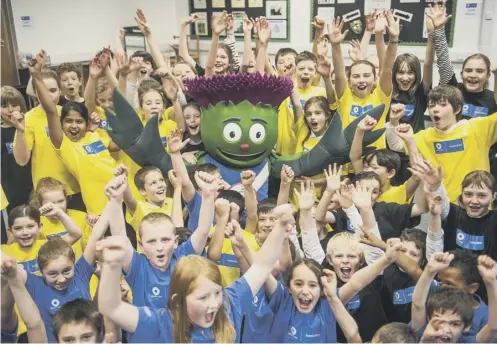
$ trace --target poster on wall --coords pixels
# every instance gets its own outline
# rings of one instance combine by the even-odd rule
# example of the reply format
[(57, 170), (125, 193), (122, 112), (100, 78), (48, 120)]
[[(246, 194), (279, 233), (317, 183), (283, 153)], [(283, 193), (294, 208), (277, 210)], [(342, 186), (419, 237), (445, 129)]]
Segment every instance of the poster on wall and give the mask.
[(287, 39), (287, 21), (285, 20), (268, 20), (271, 27), (271, 38), (278, 39)]
[(227, 0), (212, 0), (212, 7), (215, 8), (224, 8), (226, 7), (226, 3), (225, 1)]
[(325, 32), (327, 32), (327, 30), (326, 28), (329, 22), (334, 18), (335, 8), (333, 7), (318, 7), (317, 15), (323, 19), (325, 20)]
[(207, 20), (208, 20), (206, 12), (199, 12), (195, 13), (199, 16), (199, 18), (195, 23), (195, 31), (198, 36), (207, 36), (208, 34), (208, 24)]
[(263, 0), (248, 0), (248, 7), (251, 8), (259, 8), (263, 7)]
[(380, 11), (389, 10), (391, 7), (391, 0), (365, 0), (364, 3), (364, 13), (368, 14), (374, 12), (376, 9), (376, 11)]
[(234, 8), (245, 8), (245, 0), (231, 0), (231, 7)]
[(196, 9), (206, 9), (207, 7), (207, 0), (194, 0), (193, 5), (195, 10)]
[(234, 21), (234, 32), (235, 36), (244, 36), (243, 27), (243, 20), (245, 13), (246, 12), (240, 11), (239, 11), (232, 12), (232, 13)]
[(286, 1), (267, 1), (266, 4), (266, 17), (269, 19), (287, 19), (287, 5)]

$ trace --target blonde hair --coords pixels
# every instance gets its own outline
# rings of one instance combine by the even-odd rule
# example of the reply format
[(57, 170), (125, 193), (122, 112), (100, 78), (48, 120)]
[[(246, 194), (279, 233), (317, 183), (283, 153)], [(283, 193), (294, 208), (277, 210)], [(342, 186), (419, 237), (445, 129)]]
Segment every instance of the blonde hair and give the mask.
[(95, 90), (95, 95), (97, 95), (107, 90), (108, 89), (112, 88), (107, 77), (100, 77), (97, 81), (96, 87)]
[(27, 109), (24, 97), (22, 95), (16, 88), (9, 86), (2, 86), (1, 89), (1, 106), (4, 107), (8, 106), (9, 104), (13, 105), (17, 105), (21, 107), (20, 112), (24, 114), (27, 110)]
[[(204, 277), (219, 285), (222, 285), (222, 279), (220, 271), (217, 265), (211, 261), (203, 257), (196, 255), (190, 255), (180, 259), (176, 265), (171, 277), (170, 292), (170, 296), (168, 302), (168, 306), (172, 313), (174, 326), (173, 331), (173, 341), (177, 343), (184, 343), (191, 342), (191, 332), (193, 324), (187, 315), (187, 304), (186, 300), (187, 296), (193, 292), (197, 286), (197, 282), (200, 277)], [(212, 328), (213, 334), (217, 343), (233, 343), (236, 336), (236, 332), (225, 309), (230, 307), (229, 303), (221, 306), (216, 315)], [(230, 300), (226, 297), (225, 300)]]
[(31, 205), (38, 208), (42, 206), (43, 202), (43, 194), (49, 191), (54, 191), (58, 190), (63, 192), (64, 195), (67, 199), (67, 194), (63, 183), (56, 179), (49, 177), (45, 177), (40, 179), (35, 190), (33, 199), (32, 200)]
[(171, 226), (173, 229), (173, 233), (176, 234), (176, 226), (175, 228), (174, 223), (171, 218), (171, 217), (164, 213), (156, 212), (152, 212), (143, 217), (144, 218), (140, 221), (139, 228), (139, 236), (141, 239), (142, 235), (142, 224), (146, 222), (152, 224), (160, 222), (168, 222)]
[(338, 246), (342, 247), (349, 246), (354, 252), (358, 254), (360, 261), (359, 265), (363, 265), (365, 261), (364, 248), (355, 234), (350, 232), (340, 232), (333, 236), (329, 241), (327, 245), (327, 253), (326, 253), (328, 261), (331, 261), (331, 257), (333, 254), (333, 248)]
[(61, 256), (64, 256), (70, 260), (74, 265), (75, 261), (75, 254), (71, 246), (66, 242), (59, 236), (55, 236), (50, 238), (46, 243), (42, 245), (38, 252), (37, 261), (40, 272), (51, 262)]

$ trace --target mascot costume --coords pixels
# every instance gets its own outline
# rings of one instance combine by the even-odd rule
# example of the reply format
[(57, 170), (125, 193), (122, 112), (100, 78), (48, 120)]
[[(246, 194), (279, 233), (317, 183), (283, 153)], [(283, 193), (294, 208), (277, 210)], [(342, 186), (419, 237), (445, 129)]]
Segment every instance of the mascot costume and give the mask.
[[(188, 94), (196, 99), (201, 108), (201, 135), (206, 151), (198, 160), (198, 164), (211, 163), (218, 167), (223, 178), (231, 187), (228, 188), (243, 192), (239, 173), (246, 169), (254, 171), (257, 176), (254, 184), (259, 200), (267, 198), (269, 176), (279, 178), (283, 164), (292, 168), (296, 176), (311, 176), (321, 173), (330, 163), (344, 164), (350, 161), (349, 156), (350, 148), (358, 122), (367, 115), (379, 120), (384, 110), (384, 105), (371, 109), (359, 117), (343, 131), (339, 113), (334, 115), (324, 135), (317, 145), (310, 151), (291, 156), (280, 156), (273, 151), (278, 135), (278, 106), (291, 94), (293, 87), (292, 79), (258, 74), (243, 74), (239, 73), (209, 78), (199, 77), (188, 80), (186, 84)], [(114, 113), (109, 109), (105, 109), (110, 128), (109, 134), (114, 142), (140, 166), (154, 166), (160, 168), (165, 175), (172, 167), (171, 160), (165, 149), (158, 130), (159, 120), (153, 117), (144, 127), (135, 110), (118, 90), (114, 90)], [(369, 148), (365, 147), (376, 140), (384, 133), (383, 129), (370, 132), (365, 135), (363, 145), (365, 154)]]

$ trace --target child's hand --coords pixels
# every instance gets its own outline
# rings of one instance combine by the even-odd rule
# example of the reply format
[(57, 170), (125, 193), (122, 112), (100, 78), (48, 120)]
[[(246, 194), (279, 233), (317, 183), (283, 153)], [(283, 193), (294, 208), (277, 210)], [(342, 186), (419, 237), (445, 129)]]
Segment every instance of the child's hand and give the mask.
[(400, 120), (405, 114), (405, 105), (401, 103), (396, 103), (391, 105), (390, 110), (390, 123), (394, 126), (395, 126), (399, 125), (400, 121)]
[(1, 273), (2, 277), (4, 277), (8, 280), (14, 280), (17, 275), (17, 263), (15, 258), (10, 256), (9, 256), (2, 251), (1, 256)]
[(340, 17), (336, 17), (338, 18), (334, 18), (329, 26), (329, 34), (328, 34), (330, 42), (333, 44), (338, 44), (344, 41), (347, 34), (349, 30), (344, 30), (346, 31), (342, 33), (343, 26), (344, 24), (343, 20), (340, 19)]
[(176, 80), (171, 73), (161, 71), (160, 77), (161, 77), (163, 85), (163, 88), (166, 94), (167, 98), (174, 102), (178, 99), (178, 94), (180, 87), (177, 82)]
[(136, 15), (135, 20), (137, 23), (140, 30), (144, 35), (146, 37), (151, 35), (151, 29), (148, 23), (147, 17), (146, 17), (144, 13), (141, 9), (137, 9), (136, 11)]
[(257, 36), (259, 29), (260, 25), (259, 24), (259, 19), (258, 17), (254, 18), (251, 17), (250, 20), (253, 25), (254, 34), (256, 34)]
[(240, 247), (243, 245), (244, 239), (242, 232), (242, 230), (239, 224), (236, 220), (231, 220), (227, 225), (225, 229), (225, 234), (230, 240), (232, 244), (236, 247)]
[(242, 184), (243, 185), (245, 189), (251, 189), (253, 188), (253, 184), (255, 180), (256, 176), (255, 172), (254, 172), (250, 170), (246, 170), (241, 172), (240, 176)]
[(398, 137), (405, 141), (412, 140), (414, 139), (414, 133), (412, 127), (408, 124), (400, 124), (395, 128), (395, 132)]
[(386, 258), (391, 262), (395, 261), (399, 257), (398, 256), (402, 251), (403, 246), (401, 240), (398, 238), (392, 238), (387, 240), (387, 245), (385, 253)]
[(318, 60), (317, 71), (323, 78), (327, 77), (331, 75), (331, 64), (329, 60), (323, 55), (319, 55)]
[(443, 252), (438, 252), (433, 254), (430, 258), (426, 267), (426, 270), (430, 273), (435, 274), (449, 267), (450, 264), (454, 257), (454, 255), (449, 253), (450, 252), (441, 253)]
[(130, 73), (136, 72), (140, 70), (143, 62), (143, 58), (141, 57), (132, 57), (129, 63), (129, 67)]
[(425, 186), (428, 192), (434, 192), (439, 188), (443, 181), (443, 172), (442, 167), (440, 164), (436, 170), (428, 160), (424, 160), (420, 153), (414, 156), (415, 165), (407, 169), (414, 175), (425, 182)]
[(125, 191), (128, 186), (127, 181), (127, 176), (125, 175), (120, 175), (109, 181), (109, 182), (104, 189), (104, 193), (109, 199), (113, 199), (118, 201), (122, 201), (123, 197)]
[(361, 234), (360, 238), (360, 242), (366, 245), (382, 249), (382, 250), (386, 250), (387, 246), (387, 244), (382, 240), (372, 233), (362, 231)]
[(252, 22), (246, 14), (244, 14), (243, 21), (243, 30), (244, 34), (250, 35), (254, 26), (253, 22)]
[(489, 284), (496, 284), (497, 282), (497, 263), (490, 257), (486, 255), (480, 255), (478, 258), (478, 270), (483, 279), (484, 283)]
[(215, 206), (216, 214), (218, 218), (225, 217), (229, 217), (230, 211), (230, 204), (228, 200), (222, 198), (218, 198), (215, 202)]
[(443, 323), (444, 321), (436, 317), (432, 317), (426, 327), (423, 333), (421, 338), (420, 343), (433, 343), (437, 341), (437, 339), (445, 335), (444, 330), (444, 325)]
[(375, 23), (374, 33), (381, 33), (383, 34), (385, 30), (387, 24), (384, 12), (379, 12), (381, 13), (377, 13)]
[(98, 220), (99, 220), (100, 216), (101, 215), (93, 214), (87, 214), (86, 217), (86, 221), (89, 226), (94, 227)]
[(99, 114), (96, 112), (92, 112), (89, 118), (89, 122), (87, 128), (87, 130), (93, 132), (99, 128), (101, 120), (100, 121)]
[(25, 131), (25, 127), (24, 114), (17, 111), (14, 111), (11, 116), (11, 121), (16, 130), (20, 132), (24, 132)]
[(447, 15), (446, 10), (446, 1), (444, 0), (442, 4), (440, 6), (437, 1), (433, 6), (430, 4), (428, 4), (430, 10), (426, 14), (431, 21), (434, 28), (435, 29), (439, 29), (444, 27), (447, 22), (451, 19), (452, 15)]
[(202, 196), (212, 195), (216, 195), (215, 194), (218, 188), (218, 181), (216, 177), (205, 172), (201, 171), (196, 171), (194, 177), (196, 182), (198, 186), (202, 192)]
[(429, 14), (425, 12), (425, 23), (427, 31), (427, 33), (433, 32), (435, 28), (431, 19), (428, 15)]
[(99, 78), (103, 73), (103, 69), (101, 65), (100, 65), (97, 57), (96, 57), (90, 62), (89, 67), (89, 76), (92, 78)]
[(281, 183), (288, 185), (291, 184), (295, 177), (295, 173), (293, 172), (292, 168), (286, 165), (283, 165), (281, 171)]
[(357, 127), (357, 130), (364, 133), (372, 130), (376, 127), (377, 123), (376, 119), (368, 115), (367, 115), (360, 121)]
[(238, 204), (231, 202), (230, 205), (230, 219), (237, 219), (241, 216), (239, 216), (240, 212), (240, 208)]
[(344, 183), (341, 183), (340, 191), (338, 193), (340, 206), (344, 209), (348, 209), (349, 208), (353, 205), (352, 192), (354, 190), (354, 186), (352, 185), (348, 185)]
[(366, 26), (366, 30), (368, 31), (372, 31), (375, 29), (376, 23), (376, 19), (377, 15), (376, 11), (373, 11), (365, 16)]
[(350, 57), (353, 62), (361, 60), (362, 55), (361, 50), (361, 46), (359, 41), (357, 40), (353, 40), (350, 42), (350, 46), (348, 50), (349, 57)]
[(337, 278), (335, 272), (332, 271), (328, 269), (323, 269), (321, 279), (323, 290), (324, 295), (329, 299), (337, 298)]
[(62, 210), (57, 206), (51, 202), (49, 202), (39, 208), (40, 215), (47, 217), (55, 217), (59, 215), (59, 214)]
[(356, 207), (361, 210), (371, 209), (372, 207), (371, 194), (371, 189), (366, 188), (361, 186), (357, 183), (356, 187), (352, 190), (352, 200)]
[(315, 193), (314, 188), (314, 184), (310, 181), (306, 181), (306, 183), (302, 182), (301, 181), (300, 188), (300, 192), (296, 189), (294, 190), (295, 194), (297, 197), (299, 202), (299, 206), (300, 210), (307, 211), (311, 210), (314, 205)]
[(441, 208), (442, 202), (443, 200), (441, 196), (436, 196), (434, 197), (428, 196), (429, 208), (431, 215), (436, 217), (441, 215)]
[(130, 64), (130, 60), (127, 54), (123, 52), (119, 51), (115, 55), (116, 62), (118, 71), (119, 72), (121, 76), (126, 76), (130, 74), (131, 72)]
[(326, 22), (325, 21), (322, 17), (316, 16), (315, 15), (313, 22), (310, 23), (315, 27), (315, 29), (318, 31), (323, 31), (325, 27)]
[(317, 47), (317, 55), (319, 56), (323, 55), (322, 56), (326, 57), (328, 54), (328, 46), (329, 42), (327, 38), (328, 37), (323, 36), (318, 40)]
[(175, 173), (174, 169), (172, 169), (168, 171), (168, 179), (171, 184), (175, 190), (177, 189), (181, 189), (182, 187), (182, 182), (179, 176), (177, 176), (176, 171)]
[(28, 65), (29, 67), (30, 74), (34, 77), (41, 77), (41, 72), (43, 67), (45, 56), (46, 54), (44, 50), (40, 50), (40, 52), (30, 60)]
[(171, 133), (167, 139), (168, 147), (170, 154), (178, 153), (190, 142), (189, 138), (184, 141), (182, 141), (182, 131), (178, 129), (174, 129)]
[(387, 25), (390, 40), (397, 40), (399, 36), (400, 32), (400, 19), (395, 20), (395, 19), (392, 14), (391, 10), (387, 11), (386, 12), (386, 18), (388, 25), (388, 27)]
[(99, 64), (104, 71), (109, 65), (111, 56), (110, 55), (110, 47), (105, 48), (105, 46), (102, 51), (99, 52), (96, 56), (96, 58)]
[(219, 36), (227, 27), (228, 25), (228, 15), (227, 11), (223, 11), (222, 13), (217, 15), (213, 15), (211, 21), (211, 26), (212, 34)]
[(292, 230), (295, 224), (295, 219), (293, 215), (294, 211), (294, 209), (292, 205), (288, 204), (278, 205), (273, 211), (273, 214), (277, 219), (282, 226), (291, 226), (288, 230), (288, 232)]
[(118, 176), (123, 175), (127, 177), (128, 177), (128, 168), (123, 164), (118, 164), (113, 172), (114, 176)]
[(326, 183), (328, 191), (335, 192), (340, 189), (341, 185), (341, 180), (340, 180), (342, 172), (342, 165), (338, 166), (335, 162), (332, 169), (331, 165), (328, 166), (328, 170), (325, 169), (324, 172), (326, 180)]
[(266, 45), (267, 45), (271, 37), (271, 28), (268, 21), (265, 17), (261, 17), (259, 21), (259, 29), (258, 37), (261, 44)]
[(182, 20), (182, 25), (185, 26), (195, 22), (199, 19), (199, 15), (195, 13), (192, 13), (191, 15)]
[[(234, 19), (232, 14), (230, 13), (229, 12), (227, 19), (226, 33), (227, 35), (234, 34)], [(243, 23), (242, 24), (243, 26)]]
[(105, 264), (117, 266), (121, 266), (121, 263), (124, 259), (126, 255), (126, 250), (128, 246), (127, 242), (129, 239), (125, 236), (109, 236), (97, 242), (96, 247), (97, 254), (98, 260), (102, 265)]

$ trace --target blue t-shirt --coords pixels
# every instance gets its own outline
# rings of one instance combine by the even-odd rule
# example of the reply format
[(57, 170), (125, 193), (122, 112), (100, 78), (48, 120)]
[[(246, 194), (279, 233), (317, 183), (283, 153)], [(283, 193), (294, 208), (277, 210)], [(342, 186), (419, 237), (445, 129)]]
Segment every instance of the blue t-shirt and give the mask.
[(1, 330), (0, 333), (0, 339), (1, 343), (17, 343), (17, 327), (16, 330), (12, 332), (8, 332)]
[(52, 344), (56, 342), (53, 331), (52, 323), (52, 319), (60, 307), (69, 302), (78, 299), (84, 299), (91, 300), (89, 283), (92, 276), (95, 271), (95, 265), (89, 265), (82, 255), (74, 266), (74, 278), (64, 291), (59, 291), (48, 285), (43, 277), (27, 273), (26, 287), (38, 308), (45, 326), (48, 342)]
[(195, 254), (190, 238), (174, 250), (170, 262), (169, 268), (165, 271), (161, 271), (153, 266), (144, 254), (140, 254), (134, 251), (133, 256), (128, 273), (125, 275), (125, 279), (131, 289), (133, 297), (133, 304), (138, 307), (146, 306), (157, 309), (166, 307), (169, 295), (169, 288), (171, 275), (177, 262), (180, 258), (191, 254)]
[(273, 319), (273, 313), (269, 306), (265, 288), (263, 286), (253, 298), (250, 309), (247, 311), (245, 325), (243, 331), (243, 336), (242, 341), (246, 343), (265, 343), (269, 341), (269, 336)]
[[(200, 194), (195, 190), (194, 196), (190, 202), (187, 202), (187, 207), (189, 214), (188, 222), (187, 226), (190, 231), (193, 232), (197, 229), (199, 220), (200, 208), (201, 208), (202, 198)], [(212, 226), (213, 225), (215, 225), (215, 216), (213, 222)]]
[[(169, 343), (173, 343), (173, 320), (172, 315), (169, 310), (165, 308), (159, 309), (154, 309), (147, 307), (141, 307), (139, 310), (139, 318), (137, 326), (132, 338), (129, 342), (138, 343), (151, 343), (156, 342)], [(235, 342), (239, 343), (243, 316), (252, 306), (253, 294), (246, 280), (242, 277), (234, 282), (232, 286), (224, 288), (224, 307), (236, 332)], [(211, 329), (207, 329), (196, 327), (192, 328), (192, 335), (191, 342), (196, 343), (213, 343), (215, 339)]]
[(489, 310), (486, 304), (478, 295), (474, 294), (473, 297), (479, 301), (480, 305), (474, 309), (473, 320), (471, 328), (467, 332), (463, 334), (463, 337), (475, 337), (478, 333), (488, 322), (488, 316)]
[[(456, 343), (477, 343), (476, 335), (472, 336), (473, 335), (468, 335), (468, 333), (465, 333), (461, 336), (460, 336)], [(418, 340), (419, 341), (420, 341), (426, 328), (426, 325), (419, 330), (415, 331), (415, 335)], [(411, 327), (411, 324), (409, 324), (409, 327)]]
[(337, 342), (336, 327), (336, 320), (332, 310), (326, 298), (322, 296), (311, 313), (305, 314), (299, 312), (288, 289), (279, 281), (278, 286), (270, 299), (269, 306), (274, 313), (274, 318), (270, 336), (270, 342), (301, 343), (333, 343)]

